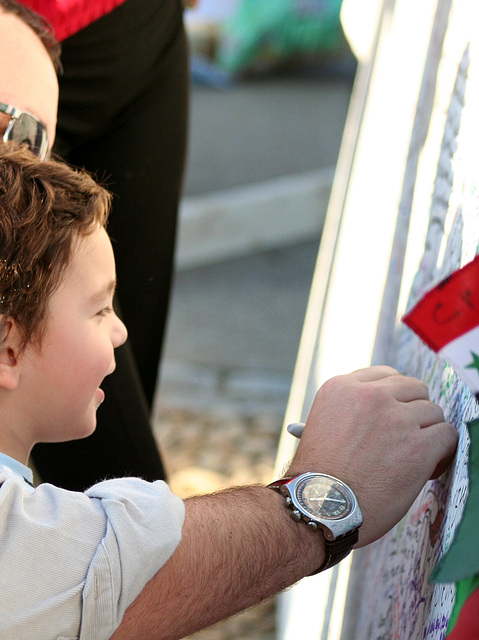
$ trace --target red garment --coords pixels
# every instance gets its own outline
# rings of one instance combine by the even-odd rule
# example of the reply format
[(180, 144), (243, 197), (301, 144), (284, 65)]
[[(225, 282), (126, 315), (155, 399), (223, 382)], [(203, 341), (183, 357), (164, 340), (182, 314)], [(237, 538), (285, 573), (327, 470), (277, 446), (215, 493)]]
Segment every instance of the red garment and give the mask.
[(21, 3), (29, 7), (47, 19), (53, 27), (56, 38), (61, 41), (92, 23), (127, 0), (20, 0)]
[(447, 635), (447, 640), (478, 640), (479, 636), (479, 589), (476, 589), (467, 599), (462, 607), (455, 625), (454, 626), (451, 633)]

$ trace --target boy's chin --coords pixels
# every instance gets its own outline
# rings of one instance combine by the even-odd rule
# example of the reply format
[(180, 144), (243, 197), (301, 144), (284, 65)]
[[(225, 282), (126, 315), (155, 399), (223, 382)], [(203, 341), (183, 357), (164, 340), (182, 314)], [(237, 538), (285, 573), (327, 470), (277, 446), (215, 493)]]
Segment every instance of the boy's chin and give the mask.
[(71, 433), (68, 440), (79, 440), (84, 439), (88, 437), (93, 434), (97, 426), (96, 409), (91, 416), (80, 425), (78, 425), (78, 428)]
[(58, 440), (58, 442), (67, 442), (86, 439), (93, 434), (96, 429), (96, 424), (92, 427), (79, 429), (76, 431), (69, 434), (68, 433), (68, 437)]
[(95, 413), (94, 419), (90, 425), (85, 425), (85, 427), (83, 431), (78, 435), (77, 439), (83, 439), (88, 437), (94, 433), (96, 429), (97, 425), (96, 412)]
[(95, 432), (97, 424), (96, 411), (92, 406), (87, 415), (83, 415), (83, 419), (78, 419), (74, 422), (70, 422), (65, 429), (65, 424), (58, 423), (54, 429), (50, 429), (47, 433), (42, 433), (34, 443), (43, 443), (47, 444), (62, 443), (79, 440), (87, 438)]

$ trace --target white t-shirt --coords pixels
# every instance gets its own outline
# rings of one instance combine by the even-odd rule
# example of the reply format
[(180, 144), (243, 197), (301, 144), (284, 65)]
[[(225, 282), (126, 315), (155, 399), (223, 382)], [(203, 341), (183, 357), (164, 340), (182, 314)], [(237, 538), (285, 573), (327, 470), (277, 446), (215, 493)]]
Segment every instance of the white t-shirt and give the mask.
[(125, 611), (147, 583), (170, 557), (180, 541), (184, 517), (184, 503), (172, 494), (164, 482), (149, 483), (135, 478), (103, 481), (83, 493), (70, 492), (44, 483), (33, 489), (31, 470), (0, 452), (0, 640), (107, 640), (119, 625)]

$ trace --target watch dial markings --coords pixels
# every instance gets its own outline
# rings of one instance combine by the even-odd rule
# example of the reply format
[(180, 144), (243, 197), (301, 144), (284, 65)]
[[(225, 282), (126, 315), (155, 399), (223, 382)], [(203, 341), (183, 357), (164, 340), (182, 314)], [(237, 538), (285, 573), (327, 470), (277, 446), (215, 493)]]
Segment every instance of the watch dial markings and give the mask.
[(315, 518), (335, 519), (347, 516), (351, 510), (351, 500), (346, 490), (337, 482), (330, 481), (328, 478), (315, 478), (311, 479), (307, 479), (296, 487), (296, 496), (300, 505)]

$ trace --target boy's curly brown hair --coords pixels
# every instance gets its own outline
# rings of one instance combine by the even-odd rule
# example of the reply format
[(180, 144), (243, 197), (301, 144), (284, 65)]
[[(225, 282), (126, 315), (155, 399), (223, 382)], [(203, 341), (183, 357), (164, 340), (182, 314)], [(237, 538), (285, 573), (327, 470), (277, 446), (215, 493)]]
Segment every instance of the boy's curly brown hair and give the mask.
[(70, 261), (75, 240), (94, 231), (98, 225), (105, 227), (110, 208), (111, 194), (98, 184), (86, 172), (72, 169), (64, 163), (52, 160), (42, 162), (26, 149), (21, 149), (13, 143), (0, 143), (0, 330), (7, 319), (15, 319), (22, 337), (22, 349), (30, 342), (40, 345), (44, 328), (49, 299), (61, 282), (63, 273)]

